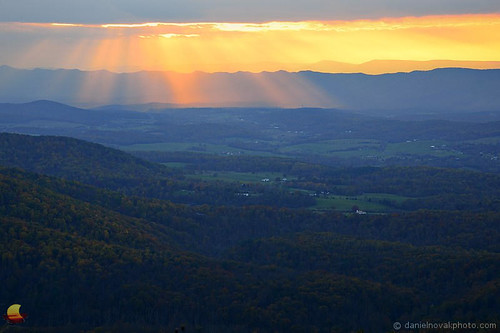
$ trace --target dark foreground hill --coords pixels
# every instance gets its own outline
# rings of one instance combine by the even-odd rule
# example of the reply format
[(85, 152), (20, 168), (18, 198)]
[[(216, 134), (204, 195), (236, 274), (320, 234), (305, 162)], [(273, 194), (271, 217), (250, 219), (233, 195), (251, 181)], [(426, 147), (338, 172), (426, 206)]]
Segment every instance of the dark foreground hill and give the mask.
[[(358, 332), (391, 332), (394, 322), (446, 321), (499, 322), (500, 298), (500, 236), (498, 211), (445, 211), (441, 210), (371, 215), (344, 214), (266, 206), (250, 206), (182, 205), (163, 200), (134, 196), (15, 169), (1, 167), (0, 172), (0, 290), (1, 306), (5, 308), (12, 303), (20, 303), (29, 315), (28, 322), (18, 331), (57, 332), (91, 331), (172, 332), (183, 324), (187, 332)], [(73, 165), (75, 169), (96, 157), (102, 165), (95, 170), (130, 170), (132, 165), (140, 170), (157, 170), (135, 159), (105, 159), (99, 152), (115, 153), (97, 146)], [(64, 138), (25, 137), (38, 152), (38, 160), (50, 161), (52, 155), (49, 145)], [(69, 139), (71, 150), (87, 150), (93, 145)], [(159, 176), (155, 172), (136, 173), (142, 179)], [(91, 175), (94, 169), (83, 169), (78, 172)], [(19, 144), (9, 146), (12, 154), (17, 146), (28, 148)], [(378, 175), (366, 168), (365, 174)], [(358, 179), (359, 170), (350, 176)], [(360, 185), (370, 179), (364, 176)]]
[[(78, 200), (39, 185), (47, 180), (34, 175), (3, 168), (0, 183), (2, 193), (0, 209), (2, 255), (0, 277), (3, 287), (0, 292), (4, 303), (20, 302), (31, 315), (26, 326), (48, 331), (70, 331), (101, 326), (106, 331), (112, 327), (122, 331), (172, 330), (184, 324), (190, 331), (250, 332), (255, 330), (270, 331), (326, 331), (343, 332), (363, 329), (373, 331), (389, 331), (393, 321), (427, 318), (494, 321), (499, 306), (498, 253), (437, 246), (428, 247), (336, 236), (329, 234), (297, 234), (297, 239), (277, 238), (246, 244), (231, 251), (231, 261), (216, 260), (181, 250), (177, 243), (176, 232), (164, 225), (127, 216), (91, 203)], [(294, 211), (271, 213), (275, 217), (265, 222), (293, 217)], [(211, 234), (224, 233), (224, 228), (205, 216), (199, 220), (221, 230)], [(175, 224), (192, 224), (192, 219), (178, 216)], [(228, 222), (238, 224), (240, 217), (225, 215)], [(255, 209), (253, 214), (264, 216), (270, 214), (264, 209)], [(340, 216), (329, 218), (342, 224)], [(215, 237), (211, 246), (218, 246)], [(202, 210), (199, 214), (211, 214)], [(431, 311), (428, 304), (434, 304)]]

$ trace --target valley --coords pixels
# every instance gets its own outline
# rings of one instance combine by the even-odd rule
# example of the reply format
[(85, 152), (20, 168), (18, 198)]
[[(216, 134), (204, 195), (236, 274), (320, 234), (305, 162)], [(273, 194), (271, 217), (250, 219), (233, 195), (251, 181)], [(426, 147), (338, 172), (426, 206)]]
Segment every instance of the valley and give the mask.
[(27, 104), (0, 105), (0, 178), (1, 278), (7, 288), (0, 290), (1, 299), (19, 301), (30, 313), (30, 321), (20, 332), (124, 331), (137, 332), (171, 331), (181, 326), (190, 331), (245, 332), (263, 331), (326, 332), (390, 331), (394, 322), (424, 319), (498, 321), (500, 219), (499, 122), (462, 122), (446, 120), (398, 120), (333, 109), (169, 109), (146, 112), (116, 110), (85, 110), (47, 101)]

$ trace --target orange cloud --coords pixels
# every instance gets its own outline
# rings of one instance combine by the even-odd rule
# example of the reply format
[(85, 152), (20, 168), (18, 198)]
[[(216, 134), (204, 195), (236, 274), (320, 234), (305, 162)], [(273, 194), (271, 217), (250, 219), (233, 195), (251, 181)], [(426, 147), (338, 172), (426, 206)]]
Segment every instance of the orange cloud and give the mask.
[[(116, 71), (156, 70), (181, 72), (204, 71), (210, 72), (244, 70), (248, 71), (308, 69), (307, 65), (326, 60), (351, 63), (362, 63), (377, 59), (415, 60), (421, 61), (441, 59), (479, 61), (500, 61), (500, 14), (478, 14), (474, 15), (450, 15), (419, 17), (387, 18), (374, 20), (281, 22), (253, 23), (204, 22), (186, 23), (152, 22), (136, 24), (119, 24), (87, 25), (67, 23), (16, 23), (0, 24), (0, 36), (10, 34), (18, 39), (10, 51), (0, 56), (0, 62), (20, 67), (32, 66), (63, 67), (86, 69), (104, 69)], [(15, 56), (15, 46), (25, 40), (25, 44), (19, 47), (22, 56)]]

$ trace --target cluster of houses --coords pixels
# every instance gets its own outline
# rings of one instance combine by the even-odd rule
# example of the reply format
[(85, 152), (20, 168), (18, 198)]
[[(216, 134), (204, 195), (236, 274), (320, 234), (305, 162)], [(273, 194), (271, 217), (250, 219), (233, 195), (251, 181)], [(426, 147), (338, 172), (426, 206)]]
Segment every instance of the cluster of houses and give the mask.
[[(261, 182), (268, 182), (272, 181), (268, 178), (265, 178), (261, 179)], [(284, 177), (285, 178), (281, 178), (279, 181), (284, 182), (288, 181), (288, 179)], [(277, 178), (276, 181), (278, 181), (278, 180)]]

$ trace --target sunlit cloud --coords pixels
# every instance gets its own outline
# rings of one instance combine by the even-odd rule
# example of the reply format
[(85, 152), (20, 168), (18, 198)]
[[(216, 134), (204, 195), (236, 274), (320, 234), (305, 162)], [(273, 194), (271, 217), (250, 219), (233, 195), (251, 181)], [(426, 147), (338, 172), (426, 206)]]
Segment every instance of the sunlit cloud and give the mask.
[(105, 24), (100, 26), (104, 28), (165, 28), (165, 29), (182, 27), (188, 29), (194, 29), (204, 31), (243, 32), (288, 31), (327, 31), (342, 32), (396, 30), (422, 28), (470, 27), (477, 26), (494, 26), (500, 24), (499, 14), (485, 14), (479, 15), (475, 15), (444, 15), (425, 17), (416, 17), (388, 18), (377, 20), (330, 21), (281, 22), (253, 23), (209, 22), (187, 23), (165, 23), (159, 22), (136, 24)]
[(258, 23), (246, 22), (162, 22), (95, 24), (74, 24), (70, 22), (40, 23), (0, 23), (0, 42), (10, 46), (0, 53), (0, 63), (18, 67), (58, 67), (91, 70), (103, 69), (120, 72), (146, 70), (185, 72), (202, 71), (210, 72), (225, 71), (301, 70), (309, 69), (306, 65), (326, 61), (353, 63), (362, 63), (377, 59), (416, 60), (438, 60), (500, 61), (500, 14), (476, 14), (472, 15), (448, 15), (417, 17), (387, 18), (374, 20), (271, 22)]
[(131, 24), (109, 24), (99, 25), (103, 28), (138, 28), (153, 27), (157, 27), (160, 25), (164, 25), (163, 23), (159, 23), (151, 22), (151, 23)]
[(84, 27), (84, 25), (82, 24), (63, 23), (51, 23), (52, 26), (59, 27)]
[(201, 35), (197, 34), (181, 34), (169, 33), (167, 34), (161, 34), (158, 36), (165, 38), (183, 38), (181, 37), (187, 38), (198, 37)]

